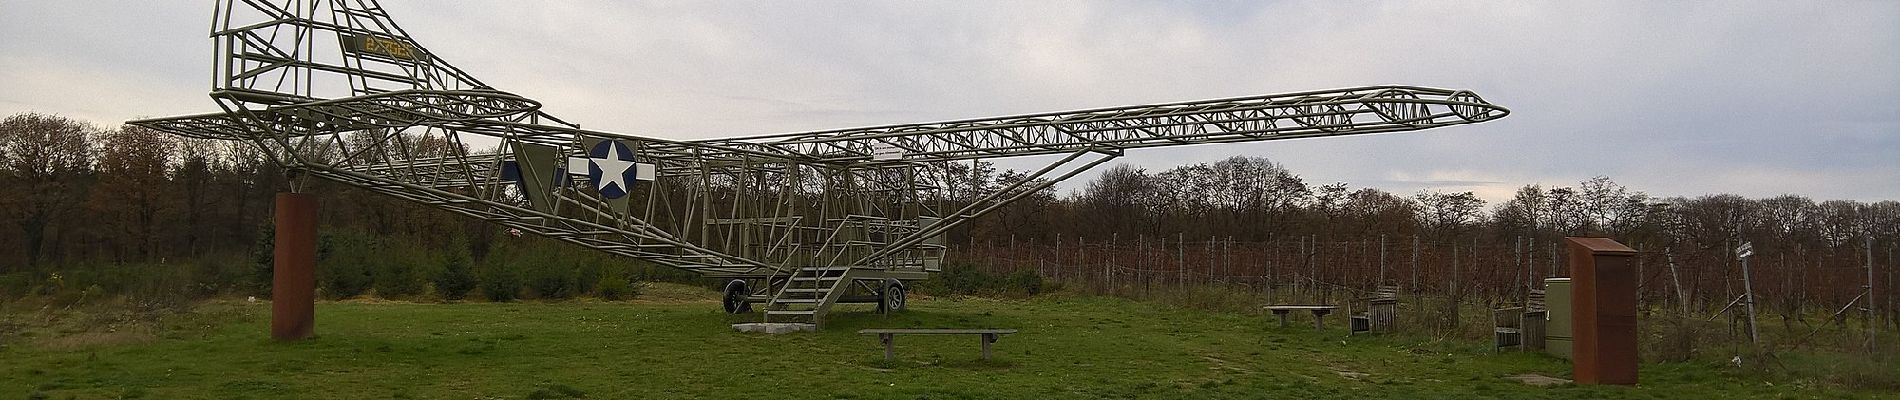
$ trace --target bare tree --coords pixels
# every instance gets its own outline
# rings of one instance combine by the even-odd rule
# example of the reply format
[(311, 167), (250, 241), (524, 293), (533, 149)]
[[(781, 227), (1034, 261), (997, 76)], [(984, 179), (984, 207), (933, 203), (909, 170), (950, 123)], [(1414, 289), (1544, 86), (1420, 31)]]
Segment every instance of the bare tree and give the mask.
[(1598, 176), (1580, 183), (1579, 192), (1579, 205), (1583, 214), (1587, 217), (1588, 229), (1593, 229), (1604, 234), (1615, 237), (1621, 237), (1636, 229), (1647, 208), (1648, 196), (1642, 192), (1634, 191), (1616, 183), (1606, 176)]
[(0, 196), (0, 206), (22, 231), (28, 265), (38, 265), (45, 251), (49, 229), (58, 221), (66, 219), (90, 188), (92, 147), (87, 138), (98, 130), (91, 125), (62, 117), (31, 113), (11, 116), (0, 122), (0, 168), (4, 175), (6, 196)]
[(98, 164), (100, 190), (93, 194), (94, 205), (104, 213), (122, 215), (124, 219), (118, 219), (120, 233), (133, 237), (131, 254), (141, 259), (155, 255), (159, 213), (173, 200), (169, 195), (171, 186), (168, 174), (177, 143), (173, 136), (148, 128), (127, 126), (119, 130), (103, 132), (100, 136), (101, 148)]
[(1479, 221), (1484, 202), (1472, 192), (1447, 193), (1425, 190), (1414, 196), (1414, 200), (1419, 204), (1421, 223), (1429, 229), (1440, 235), (1455, 236), (1465, 231)]
[(1096, 227), (1099, 234), (1104, 236), (1118, 234), (1132, 236), (1147, 226), (1146, 219), (1150, 214), (1148, 195), (1153, 190), (1150, 178), (1144, 170), (1124, 164), (1118, 164), (1106, 170), (1098, 178), (1086, 184), (1079, 198), (1082, 214), (1093, 216), (1094, 222), (1088, 225)]

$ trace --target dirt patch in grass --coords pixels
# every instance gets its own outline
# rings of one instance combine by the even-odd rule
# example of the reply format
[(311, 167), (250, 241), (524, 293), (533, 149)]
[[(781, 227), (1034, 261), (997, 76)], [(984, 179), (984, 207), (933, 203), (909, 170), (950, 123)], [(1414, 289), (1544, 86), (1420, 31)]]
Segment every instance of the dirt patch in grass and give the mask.
[[(662, 282), (638, 282), (637, 295), (627, 300), (605, 300), (595, 297), (580, 297), (565, 299), (528, 299), (517, 301), (521, 303), (566, 304), (612, 304), (616, 303), (633, 304), (678, 304), (715, 303), (720, 301), (720, 292), (700, 286)], [(423, 298), (407, 299), (399, 298), (395, 299), (366, 295), (326, 302), (339, 304), (368, 305), (435, 304), (446, 303), (438, 299)], [(450, 301), (449, 303), (485, 303), (481, 301)], [(268, 304), (268, 299), (257, 299), (259, 304)]]
[(642, 282), (639, 295), (630, 302), (638, 304), (674, 304), (712, 302), (719, 302), (720, 293), (699, 286), (661, 282)]
[(90, 349), (104, 347), (148, 343), (157, 340), (158, 336), (149, 332), (135, 331), (105, 331), (103, 332), (82, 332), (51, 337), (40, 340), (37, 344), (42, 349), (61, 351), (68, 351)]
[(1505, 377), (1507, 379), (1520, 382), (1528, 385), (1541, 387), (1571, 383), (1571, 380), (1552, 377), (1536, 374), (1519, 374)]
[(264, 306), (224, 300), (210, 300), (196, 303), (172, 304), (156, 304), (117, 298), (96, 303), (61, 306), (44, 305), (34, 308), (14, 307), (0, 312), (0, 347), (23, 346), (49, 351), (81, 351), (152, 343), (168, 338), (201, 334), (244, 317), (250, 309), (264, 309)]

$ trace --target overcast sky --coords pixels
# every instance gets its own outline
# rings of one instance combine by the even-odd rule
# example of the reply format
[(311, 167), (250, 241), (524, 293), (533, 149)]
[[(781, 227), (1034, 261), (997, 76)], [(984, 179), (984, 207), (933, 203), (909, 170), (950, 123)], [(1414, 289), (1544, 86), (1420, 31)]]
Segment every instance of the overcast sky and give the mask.
[[(540, 100), (550, 112), (591, 129), (682, 139), (734, 136), (1253, 95), (1378, 84), (1404, 84), (1472, 90), (1514, 112), (1504, 120), (1412, 133), (1139, 150), (1118, 161), (1154, 170), (1242, 155), (1272, 158), (1314, 183), (1340, 182), (1408, 194), (1424, 189), (1473, 191), (1495, 203), (1525, 184), (1569, 186), (1598, 174), (1659, 197), (1729, 192), (1758, 198), (1790, 193), (1825, 199), (1900, 200), (1900, 1), (1836, 2), (1056, 2), (770, 2), (443, 1), (390, 1), (383, 5), (425, 48), (498, 88)], [(59, 114), (112, 128), (129, 119), (215, 111), (210, 99), (210, 1), (0, 1), (0, 116), (30, 111)]]

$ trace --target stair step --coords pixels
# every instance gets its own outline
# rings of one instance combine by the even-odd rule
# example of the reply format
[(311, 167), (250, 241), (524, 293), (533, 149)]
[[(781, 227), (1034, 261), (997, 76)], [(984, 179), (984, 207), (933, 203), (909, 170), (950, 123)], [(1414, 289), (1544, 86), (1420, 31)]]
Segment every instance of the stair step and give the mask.
[(795, 277), (791, 278), (791, 281), (801, 281), (805, 282), (814, 281), (825, 281), (838, 280), (843, 277), (837, 276), (824, 276), (822, 277)]
[(808, 316), (814, 314), (816, 310), (770, 310), (766, 311), (766, 315), (804, 315)]
[(786, 288), (785, 291), (789, 293), (825, 293), (830, 291), (830, 289), (816, 288)]
[(777, 303), (784, 304), (805, 304), (816, 303), (819, 299), (813, 298), (791, 299), (782, 298), (777, 300)]

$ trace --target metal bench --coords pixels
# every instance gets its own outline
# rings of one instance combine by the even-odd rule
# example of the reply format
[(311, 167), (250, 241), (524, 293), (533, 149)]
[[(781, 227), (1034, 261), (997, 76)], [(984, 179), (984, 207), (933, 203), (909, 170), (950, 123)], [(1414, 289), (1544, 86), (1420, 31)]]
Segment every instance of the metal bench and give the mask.
[(1340, 307), (1328, 305), (1271, 305), (1263, 307), (1278, 317), (1282, 328), (1287, 327), (1287, 314), (1293, 311), (1309, 311), (1314, 315), (1315, 321), (1315, 330), (1323, 330), (1323, 317)]
[(960, 334), (981, 335), (981, 359), (990, 360), (992, 352), (992, 344), (998, 340), (1001, 335), (1013, 334), (1018, 331), (1014, 329), (865, 329), (857, 332), (865, 335), (874, 334), (878, 335), (883, 346), (886, 361), (894, 360), (894, 335), (956, 335)]

